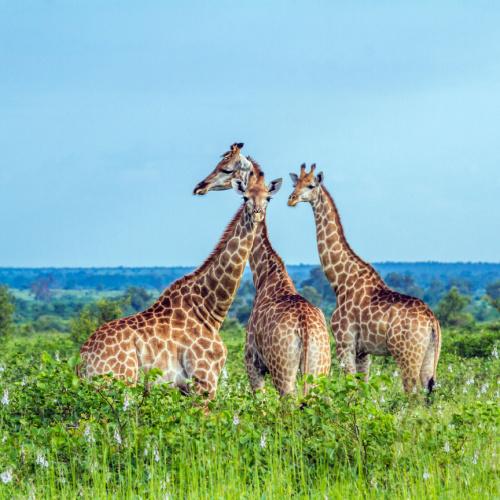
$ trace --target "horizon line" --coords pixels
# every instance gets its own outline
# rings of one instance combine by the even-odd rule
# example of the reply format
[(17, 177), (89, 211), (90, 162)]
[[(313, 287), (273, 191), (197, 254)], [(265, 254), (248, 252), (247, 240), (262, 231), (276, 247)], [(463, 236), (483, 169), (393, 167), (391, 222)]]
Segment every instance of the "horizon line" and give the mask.
[[(194, 265), (142, 265), (121, 265), (99, 266), (54, 266), (49, 265), (45, 266), (0, 266), (0, 270), (74, 270), (97, 269), (156, 269), (179, 268), (192, 269), (198, 267)], [(401, 265), (422, 265), (429, 264), (452, 265), (500, 265), (500, 261), (443, 261), (429, 260), (427, 261), (374, 261), (370, 263), (373, 265), (392, 265), (396, 264)], [(299, 263), (289, 264), (285, 263), (286, 266), (292, 266), (299, 267), (301, 266), (318, 267), (322, 265), (318, 263)]]

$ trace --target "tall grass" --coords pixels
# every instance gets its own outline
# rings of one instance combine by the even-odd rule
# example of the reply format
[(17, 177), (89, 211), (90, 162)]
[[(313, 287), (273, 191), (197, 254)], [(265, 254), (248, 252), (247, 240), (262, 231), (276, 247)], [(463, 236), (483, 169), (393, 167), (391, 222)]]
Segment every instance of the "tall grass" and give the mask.
[[(242, 364), (242, 335), (238, 330), (224, 333), (230, 352), (230, 361), (209, 415), (203, 415), (200, 402), (160, 385), (145, 396), (141, 387), (131, 388), (107, 379), (88, 383), (75, 379), (66, 343), (61, 343), (62, 336), (44, 337), (42, 354), (36, 343), (20, 340), (1, 346), (0, 396), (8, 394), (0, 406), (0, 498), (8, 498), (260, 498), (498, 498), (498, 415), (500, 361), (495, 357), (465, 359), (445, 354), (440, 366), (439, 387), (429, 403), (422, 394), (409, 398), (402, 393), (401, 380), (391, 360), (379, 359), (374, 364), (371, 383), (343, 376), (335, 366), (330, 377), (320, 380), (307, 401), (280, 400), (271, 386), (255, 397), (250, 393)], [(56, 352), (61, 345), (65, 350), (56, 359)]]

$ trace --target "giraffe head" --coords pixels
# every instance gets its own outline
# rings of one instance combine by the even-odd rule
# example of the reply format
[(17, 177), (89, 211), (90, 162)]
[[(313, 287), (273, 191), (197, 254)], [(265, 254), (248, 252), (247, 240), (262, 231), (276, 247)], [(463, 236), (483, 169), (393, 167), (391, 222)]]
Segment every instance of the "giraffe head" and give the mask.
[(266, 187), (263, 171), (256, 176), (251, 171), (247, 181), (237, 178), (233, 178), (230, 182), (233, 187), (244, 199), (246, 210), (251, 215), (253, 222), (263, 222), (267, 206), (272, 197), (281, 189), (282, 178), (271, 181)]
[(252, 168), (252, 163), (241, 154), (241, 150), (245, 144), (242, 143), (235, 143), (231, 145), (230, 150), (223, 154), (221, 160), (214, 169), (205, 179), (198, 183), (193, 192), (196, 195), (203, 195), (212, 190), (226, 190), (231, 188), (232, 179), (239, 178), (245, 181)]
[(318, 197), (324, 177), (323, 171), (315, 175), (316, 165), (312, 163), (310, 173), (306, 173), (306, 164), (301, 164), (299, 175), (290, 172), (290, 176), (294, 185), (294, 190), (288, 200), (288, 205), (293, 207), (300, 202), (313, 202)]

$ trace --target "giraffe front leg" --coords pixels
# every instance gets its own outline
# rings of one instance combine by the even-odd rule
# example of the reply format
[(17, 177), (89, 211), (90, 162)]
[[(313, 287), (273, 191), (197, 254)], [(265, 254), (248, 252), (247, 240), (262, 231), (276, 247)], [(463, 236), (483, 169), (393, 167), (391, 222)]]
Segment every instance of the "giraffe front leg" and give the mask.
[(187, 362), (184, 367), (189, 379), (193, 379), (195, 392), (203, 397), (208, 401), (214, 399), (216, 393), (219, 376), (224, 366), (227, 355), (227, 350), (222, 341), (217, 342), (213, 342), (208, 349), (201, 349), (200, 345), (194, 344), (186, 354)]
[(245, 364), (250, 385), (253, 392), (259, 391), (264, 389), (264, 379), (267, 369), (256, 347), (253, 336), (249, 334), (247, 340), (245, 347)]
[(371, 362), (371, 358), (369, 354), (365, 353), (358, 353), (356, 356), (356, 372), (364, 374), (364, 380), (367, 381), (369, 380), (369, 374)]

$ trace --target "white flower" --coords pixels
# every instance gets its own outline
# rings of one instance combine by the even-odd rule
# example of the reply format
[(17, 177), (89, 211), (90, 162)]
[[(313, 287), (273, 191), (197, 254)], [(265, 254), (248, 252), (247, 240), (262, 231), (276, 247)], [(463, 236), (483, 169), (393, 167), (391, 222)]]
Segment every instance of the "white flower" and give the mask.
[(2, 365), (0, 365), (0, 373), (1, 373), (5, 371), (5, 367)]
[(385, 398), (382, 396), (381, 396), (379, 401), (380, 401), (381, 404), (385, 403)]
[(13, 478), (12, 472), (11, 469), (7, 469), (0, 474), (0, 480), (5, 484), (7, 484), (11, 482)]
[(38, 453), (37, 456), (36, 460), (36, 464), (42, 466), (40, 467), (48, 468), (48, 462), (47, 460), (42, 453)]
[(448, 365), (448, 370), (450, 373), (453, 372), (453, 369), (452, 365)]
[(237, 414), (236, 413), (233, 417), (233, 424), (234, 426), (238, 426), (240, 422), (240, 420)]
[(10, 402), (9, 397), (9, 390), (7, 389), (5, 389), (1, 400), (2, 405), (7, 406), (9, 403)]
[(160, 456), (159, 451), (157, 447), (155, 447), (153, 453), (155, 462), (159, 462), (160, 460)]
[(472, 460), (472, 462), (475, 466), (477, 464), (479, 456), (479, 452), (477, 449), (474, 453)]
[(28, 377), (24, 376), (21, 381), (21, 386), (23, 386), (24, 387), (27, 383), (27, 378)]
[(474, 383), (475, 382), (473, 377), (470, 378), (466, 380), (466, 385), (473, 385)]
[(445, 453), (449, 453), (450, 451), (450, 445), (448, 441), (444, 443), (443, 450)]
[(263, 450), (266, 446), (267, 442), (266, 434), (264, 432), (261, 436), (260, 441), (260, 446)]
[(84, 430), (84, 434), (85, 440), (89, 443), (91, 443), (95, 442), (95, 439), (92, 434), (91, 429), (89, 425), (86, 425), (86, 426)]
[(124, 399), (123, 406), (123, 411), (127, 411), (128, 407), (129, 408), (131, 401), (127, 394)]
[(228, 379), (228, 373), (226, 368), (224, 367), (221, 374), (222, 378), (223, 381), (227, 381)]
[(428, 480), (431, 476), (431, 475), (428, 471), (424, 471), (423, 475), (423, 479), (426, 480)]
[(484, 383), (481, 387), (480, 392), (481, 394), (485, 394), (487, 391), (489, 387), (489, 384), (488, 383)]
[(395, 370), (392, 375), (394, 378), (395, 378), (399, 376), (399, 372), (396, 370)]
[(116, 442), (120, 445), (122, 444), (122, 439), (118, 430), (119, 429), (115, 429), (114, 434), (114, 438)]
[(498, 351), (497, 346), (494, 346), (493, 350), (492, 351), (491, 355), (494, 359), (498, 359), (499, 358), (499, 354)]
[(464, 386), (463, 389), (463, 394), (466, 394), (468, 392), (468, 388)]
[(60, 362), (60, 357), (59, 352), (56, 352), (55, 355), (55, 360), (58, 362)]

